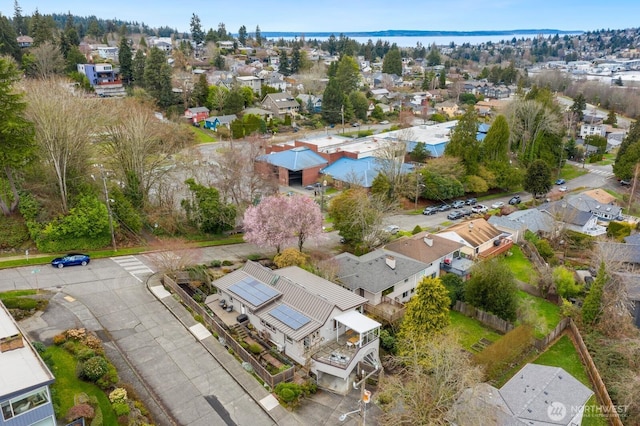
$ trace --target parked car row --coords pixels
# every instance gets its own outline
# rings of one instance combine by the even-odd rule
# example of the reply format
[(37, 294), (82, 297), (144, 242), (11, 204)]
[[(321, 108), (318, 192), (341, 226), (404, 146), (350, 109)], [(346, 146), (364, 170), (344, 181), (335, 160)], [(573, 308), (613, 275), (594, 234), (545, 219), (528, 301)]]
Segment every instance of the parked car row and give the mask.
[(444, 203), (437, 206), (430, 206), (426, 207), (423, 211), (423, 215), (431, 215), (435, 214), (439, 212), (444, 212), (453, 209), (458, 209), (465, 206), (471, 206), (476, 204), (477, 200), (474, 198), (470, 198), (466, 200), (458, 200), (454, 201), (450, 204)]

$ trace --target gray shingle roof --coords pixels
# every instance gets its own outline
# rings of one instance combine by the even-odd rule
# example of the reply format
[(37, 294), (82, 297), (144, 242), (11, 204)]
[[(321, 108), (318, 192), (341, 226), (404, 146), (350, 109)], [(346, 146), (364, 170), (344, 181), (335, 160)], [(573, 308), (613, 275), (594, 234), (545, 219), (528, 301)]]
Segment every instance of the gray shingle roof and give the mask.
[[(399, 282), (420, 272), (429, 267), (426, 263), (420, 262), (401, 256), (394, 256), (390, 253), (382, 250), (377, 250), (362, 256), (358, 257), (346, 252), (335, 257), (339, 267), (338, 280), (347, 287), (353, 290), (360, 288), (365, 289), (373, 293), (379, 293), (391, 287)], [(392, 256), (395, 261), (395, 268), (393, 269), (387, 265), (386, 260), (387, 256)]]
[[(500, 389), (500, 394), (513, 414), (521, 420), (537, 422), (560, 424), (568, 424), (571, 419), (571, 410), (582, 407), (593, 394), (591, 390), (561, 368), (534, 364), (527, 364)], [(567, 410), (564, 422), (552, 422), (548, 414), (547, 408), (554, 402), (563, 403)]]
[(404, 237), (388, 244), (383, 248), (390, 252), (394, 252), (427, 264), (437, 261), (441, 258), (454, 252), (462, 248), (463, 244), (426, 232), (422, 232), (410, 237)]

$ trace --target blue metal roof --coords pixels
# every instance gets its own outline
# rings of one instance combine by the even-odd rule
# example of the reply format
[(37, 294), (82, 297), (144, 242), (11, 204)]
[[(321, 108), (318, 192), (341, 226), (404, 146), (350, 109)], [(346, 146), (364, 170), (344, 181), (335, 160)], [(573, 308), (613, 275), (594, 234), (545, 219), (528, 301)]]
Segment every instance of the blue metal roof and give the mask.
[(489, 131), (490, 127), (491, 126), (485, 123), (481, 123), (478, 127), (478, 132), (482, 133), (486, 133)]
[[(355, 159), (343, 157), (321, 170), (321, 173), (328, 175), (339, 181), (348, 182), (353, 182), (366, 188), (371, 187), (373, 180), (384, 166), (381, 159), (374, 157), (367, 157), (359, 159)], [(407, 173), (413, 170), (413, 166), (409, 164), (403, 164), (401, 171)]]
[(273, 165), (285, 168), (292, 171), (298, 171), (323, 165), (329, 163), (324, 158), (307, 147), (298, 147), (285, 151), (272, 153), (259, 157), (259, 160), (266, 161)]
[[(450, 141), (446, 140), (435, 144), (425, 144), (425, 148), (430, 152), (430, 156), (435, 157), (441, 157), (444, 153), (446, 146)], [(419, 142), (411, 141), (407, 143), (407, 153), (411, 153)]]

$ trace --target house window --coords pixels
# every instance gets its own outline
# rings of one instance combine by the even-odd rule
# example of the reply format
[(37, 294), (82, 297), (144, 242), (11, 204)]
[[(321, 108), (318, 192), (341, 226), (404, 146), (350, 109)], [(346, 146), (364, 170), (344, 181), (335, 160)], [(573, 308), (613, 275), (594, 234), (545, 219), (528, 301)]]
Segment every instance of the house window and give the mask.
[(409, 293), (409, 291), (406, 291), (402, 293), (402, 297), (404, 298), (408, 297)]
[(382, 296), (385, 296), (393, 292), (394, 290), (394, 286), (388, 288), (382, 292)]
[(408, 282), (408, 278), (407, 277), (404, 281), (404, 283), (407, 283)]
[(285, 335), (285, 338), (286, 342), (291, 343), (293, 343), (293, 341), (291, 337), (287, 335)]
[(411, 289), (411, 294), (414, 294), (415, 292), (415, 287)]
[(49, 402), (49, 395), (45, 386), (37, 390), (20, 396), (11, 400), (4, 401), (0, 406), (4, 420), (7, 420), (32, 410), (40, 406)]

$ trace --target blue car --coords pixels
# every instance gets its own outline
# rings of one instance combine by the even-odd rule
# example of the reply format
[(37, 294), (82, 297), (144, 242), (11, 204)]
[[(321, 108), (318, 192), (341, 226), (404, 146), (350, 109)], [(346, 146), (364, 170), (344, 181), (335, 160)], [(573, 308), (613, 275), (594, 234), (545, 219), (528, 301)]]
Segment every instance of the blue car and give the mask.
[(66, 266), (80, 265), (85, 266), (90, 262), (90, 256), (85, 254), (75, 253), (70, 253), (64, 256), (56, 258), (51, 261), (51, 264), (53, 267), (62, 268)]
[(556, 180), (555, 184), (558, 185), (562, 185), (566, 183), (565, 179), (559, 179), (557, 180)]

